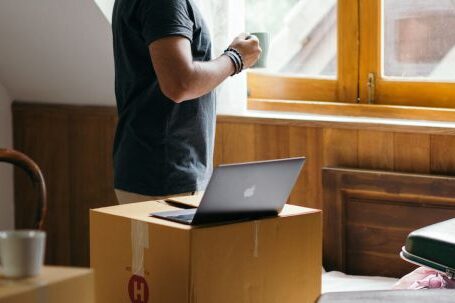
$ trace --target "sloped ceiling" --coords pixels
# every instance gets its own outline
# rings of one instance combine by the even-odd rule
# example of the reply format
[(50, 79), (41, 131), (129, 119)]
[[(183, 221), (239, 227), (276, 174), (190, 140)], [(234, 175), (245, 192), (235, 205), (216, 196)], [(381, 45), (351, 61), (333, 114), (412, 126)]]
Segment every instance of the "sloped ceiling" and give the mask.
[(112, 16), (113, 8), (115, 0), (94, 0), (95, 2), (99, 7), (110, 24), (112, 20)]
[(112, 36), (109, 21), (103, 14), (109, 6), (109, 0), (96, 0), (104, 5), (103, 13), (93, 0), (42, 0), (38, 1), (22, 0), (0, 0), (0, 81), (14, 100), (61, 103), (110, 105), (115, 103), (114, 92), (114, 65), (112, 53)]

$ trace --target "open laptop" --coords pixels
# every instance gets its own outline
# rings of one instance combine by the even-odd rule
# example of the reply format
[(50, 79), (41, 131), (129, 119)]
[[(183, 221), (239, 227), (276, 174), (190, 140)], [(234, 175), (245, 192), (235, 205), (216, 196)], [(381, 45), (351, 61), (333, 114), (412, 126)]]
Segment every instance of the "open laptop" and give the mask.
[(285, 159), (218, 166), (214, 171), (198, 208), (153, 213), (152, 216), (185, 224), (192, 225), (254, 219), (269, 216), (276, 216), (283, 208), (294, 186), (305, 161), (305, 157)]

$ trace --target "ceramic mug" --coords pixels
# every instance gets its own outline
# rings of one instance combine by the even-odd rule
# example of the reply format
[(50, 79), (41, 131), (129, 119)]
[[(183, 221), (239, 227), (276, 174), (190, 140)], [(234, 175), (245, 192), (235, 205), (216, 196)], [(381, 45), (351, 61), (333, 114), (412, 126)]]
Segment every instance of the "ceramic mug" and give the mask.
[(270, 45), (270, 34), (267, 32), (254, 32), (249, 34), (258, 38), (260, 47), (261, 47), (262, 51), (261, 55), (257, 62), (251, 67), (254, 68), (266, 68), (267, 66), (267, 61)]
[(19, 230), (17, 231), (0, 231), (0, 274), (7, 278), (24, 278), (39, 275), (44, 262), (45, 246), (46, 232), (35, 230)]

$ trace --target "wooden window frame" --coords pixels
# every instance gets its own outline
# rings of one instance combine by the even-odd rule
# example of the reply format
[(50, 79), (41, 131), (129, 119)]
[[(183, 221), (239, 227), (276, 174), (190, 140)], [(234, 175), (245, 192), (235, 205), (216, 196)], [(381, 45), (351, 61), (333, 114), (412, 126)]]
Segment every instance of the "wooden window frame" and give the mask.
[(382, 0), (370, 0), (368, 1), (360, 1), (360, 43), (360, 83), (359, 90), (361, 103), (368, 103), (368, 75), (372, 72), (375, 76), (375, 89), (374, 104), (429, 107), (450, 108), (455, 108), (455, 83), (445, 82), (434, 82), (400, 81), (382, 78)]
[(252, 99), (274, 99), (342, 102), (357, 102), (358, 88), (358, 60), (359, 56), (358, 39), (358, 0), (338, 0), (337, 7), (337, 19), (338, 33), (351, 33), (348, 35), (337, 35), (337, 75), (336, 79), (325, 79), (294, 77), (288, 77), (252, 72), (248, 72), (248, 96)]
[[(455, 83), (445, 82), (427, 82), (399, 81), (382, 78), (381, 61), (382, 0), (338, 0), (337, 24), (338, 28), (337, 54), (338, 60), (337, 79), (332, 80), (276, 76), (251, 72), (248, 75), (248, 109), (256, 110), (307, 112), (319, 114), (330, 114), (369, 113), (366, 115), (382, 117), (388, 113), (396, 111), (399, 118), (410, 118), (425, 119), (426, 112), (431, 117), (439, 116), (437, 120), (453, 119), (454, 114), (452, 109), (455, 108)], [(368, 105), (371, 98), (371, 88), (368, 82), (370, 73), (375, 76), (373, 91), (374, 95), (373, 106)], [(406, 114), (408, 105), (410, 114)]]

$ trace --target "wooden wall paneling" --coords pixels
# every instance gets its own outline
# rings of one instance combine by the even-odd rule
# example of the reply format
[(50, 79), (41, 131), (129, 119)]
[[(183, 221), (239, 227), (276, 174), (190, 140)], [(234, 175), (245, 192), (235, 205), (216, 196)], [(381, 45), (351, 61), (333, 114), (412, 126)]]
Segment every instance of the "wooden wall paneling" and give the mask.
[(231, 163), (250, 162), (256, 160), (255, 153), (255, 128), (254, 124), (245, 124), (223, 123), (222, 141), (223, 143), (222, 150), (223, 160), (224, 164)]
[(330, 128), (324, 128), (323, 133), (323, 151), (324, 165), (329, 166), (358, 167), (358, 131), (354, 130), (350, 130)]
[(215, 144), (214, 151), (214, 166), (217, 166), (223, 163), (223, 145), (224, 147), (223, 140), (223, 124), (221, 123), (217, 123), (216, 128)]
[(394, 133), (394, 146), (393, 150), (394, 154), (394, 170), (396, 171), (414, 173), (430, 173), (430, 136), (425, 134), (414, 134)]
[(322, 155), (322, 135), (323, 133), (321, 128), (306, 127), (289, 127), (289, 157), (296, 157), (305, 156), (307, 159), (290, 198), (290, 203), (319, 209), (322, 208), (322, 199), (321, 168), (323, 160)]
[(70, 201), (73, 212), (71, 216), (72, 264), (76, 266), (89, 266), (89, 209), (94, 208), (115, 205), (117, 202), (114, 191), (113, 178), (112, 148), (116, 122), (115, 117), (109, 114), (97, 113), (89, 113), (72, 114), (70, 120), (70, 157), (71, 161), (69, 173), (71, 182)]
[(455, 217), (455, 178), (428, 175), (406, 174), (389, 172), (348, 169), (324, 169), (323, 175), (324, 183), (324, 228), (324, 263), (328, 269), (341, 270), (351, 274), (389, 276), (400, 277), (415, 267), (399, 259), (399, 252), (405, 242), (406, 236), (415, 229)]
[(263, 125), (259, 124), (255, 125), (254, 132), (254, 138), (255, 160), (259, 161), (266, 160), (270, 160), (282, 158), (285, 158), (289, 156), (289, 127), (285, 126), (277, 126)]
[[(412, 271), (416, 266), (403, 261), (398, 255), (401, 247), (404, 243), (409, 232), (425, 225), (425, 222), (415, 225), (407, 220), (403, 220), (406, 213), (410, 212), (409, 219), (421, 219), (416, 213), (411, 213), (414, 208), (422, 207), (423, 212), (429, 209), (412, 203), (402, 203), (394, 200), (394, 196), (387, 198), (381, 195), (377, 197), (372, 197), (348, 193), (345, 197), (343, 207), (345, 216), (344, 221), (345, 237), (344, 235), (345, 247), (345, 268), (352, 274), (391, 276), (399, 277)], [(430, 220), (428, 224), (434, 223), (434, 221)]]
[(358, 163), (359, 167), (369, 169), (393, 170), (394, 166), (394, 136), (392, 132), (364, 131), (360, 130), (358, 134)]
[[(70, 187), (68, 175), (69, 164), (68, 117), (66, 113), (53, 110), (47, 110), (35, 112), (13, 107), (14, 143), (14, 148), (25, 153), (37, 163), (43, 172), (48, 191), (48, 209), (44, 227), (47, 233), (46, 257), (45, 262), (52, 265), (71, 265), (71, 260), (70, 232), (68, 223), (70, 219)], [(32, 219), (30, 215), (34, 213), (31, 208), (36, 206), (37, 197), (27, 176), (21, 171), (15, 169), (15, 224), (17, 229), (31, 228)]]
[[(424, 180), (427, 184), (420, 182), (416, 186), (422, 186), (426, 194), (405, 194), (396, 192), (391, 194), (381, 191), (369, 189), (360, 191), (345, 189), (345, 197), (349, 197), (349, 211), (345, 214), (351, 225), (356, 224), (362, 226), (370, 225), (379, 229), (396, 228), (390, 232), (395, 233), (399, 230), (408, 229), (416, 229), (434, 223), (435, 218), (451, 218), (446, 209), (453, 207), (455, 198), (440, 198), (438, 191), (438, 182), (436, 178)], [(386, 183), (390, 183), (390, 175), (383, 177), (377, 177), (376, 183), (380, 180)], [(402, 187), (407, 187), (405, 183), (394, 183), (395, 188)], [(371, 182), (364, 182), (363, 187), (370, 186), (377, 186)], [(391, 243), (390, 242), (382, 248), (386, 250)], [(404, 189), (403, 192), (409, 192), (409, 189)], [(386, 252), (378, 248), (379, 252)], [(373, 172), (378, 174), (382, 172)], [(356, 180), (362, 178), (353, 178)], [(431, 214), (427, 213), (431, 210)], [(431, 183), (433, 179), (434, 184)]]
[(437, 174), (455, 175), (455, 136), (431, 135), (431, 157), (430, 162), (431, 168), (431, 172)]
[(342, 204), (344, 198), (342, 194), (339, 190), (341, 186), (341, 179), (342, 175), (324, 171), (322, 172), (323, 196), (323, 265), (326, 270), (330, 271), (336, 269), (342, 271), (345, 269), (345, 250), (344, 246), (345, 242), (341, 240), (345, 238), (344, 220), (344, 216)]
[[(409, 226), (391, 228), (390, 226), (384, 226), (383, 224), (377, 225), (365, 219), (361, 221), (357, 221), (353, 218), (349, 218), (345, 221), (346, 227), (349, 231), (349, 238), (346, 239), (346, 247), (352, 252), (360, 251), (364, 252), (366, 251), (371, 252), (373, 251), (378, 254), (388, 254), (395, 249), (394, 244), (403, 240), (408, 235), (407, 230), (404, 228)], [(387, 208), (379, 201), (358, 200), (351, 198), (348, 207), (350, 208), (345, 214), (349, 216), (360, 208), (369, 208), (371, 204), (377, 202), (379, 207), (383, 209)], [(376, 218), (380, 219), (379, 214)]]
[(346, 213), (345, 233), (346, 249), (346, 268), (351, 274), (376, 275), (399, 277), (413, 270), (415, 266), (401, 260), (398, 255), (402, 246), (409, 232), (424, 226), (448, 219), (455, 216), (455, 198), (442, 203), (435, 197), (431, 196), (424, 202), (417, 202), (412, 195), (404, 199), (386, 195), (371, 199), (371, 197), (359, 197), (354, 194), (345, 201)]
[(353, 251), (348, 254), (347, 268), (349, 268), (349, 272), (353, 275), (374, 276), (378, 276), (400, 278), (416, 269), (416, 266), (406, 262), (397, 255), (399, 251), (395, 255), (391, 254), (382, 254), (373, 252), (371, 251), (365, 251), (359, 252)]

